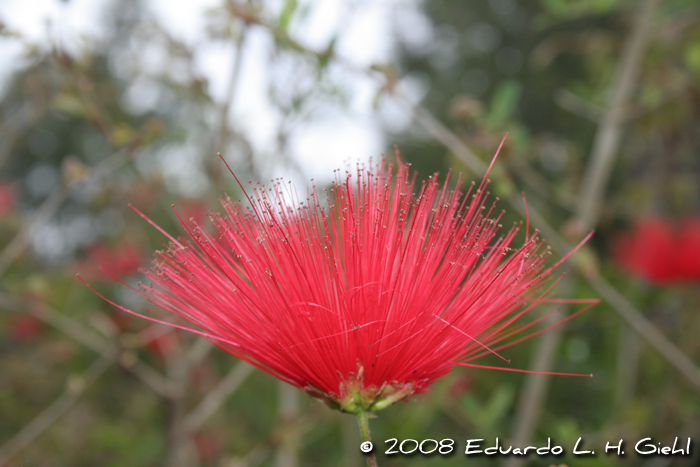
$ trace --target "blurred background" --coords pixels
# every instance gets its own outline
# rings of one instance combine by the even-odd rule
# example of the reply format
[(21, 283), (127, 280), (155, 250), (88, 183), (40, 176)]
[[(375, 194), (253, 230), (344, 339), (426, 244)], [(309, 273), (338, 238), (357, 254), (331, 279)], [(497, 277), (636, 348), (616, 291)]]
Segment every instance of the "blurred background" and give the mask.
[[(170, 3), (163, 0), (4, 0), (0, 5), (0, 466), (52, 466), (363, 466), (355, 417), (342, 415), (190, 335), (128, 316), (98, 298), (75, 278), (76, 271), (109, 298), (136, 310), (146, 310), (141, 298), (99, 271), (98, 267), (132, 285), (165, 238), (127, 207), (130, 202), (170, 232), (183, 232), (171, 207), (204, 224), (223, 189), (236, 199), (242, 195), (216, 154), (220, 151), (243, 181), (286, 177), (299, 187), (329, 185), (335, 168), (392, 154), (395, 143), (423, 180), (435, 172), (463, 172), (467, 179), (480, 180), (504, 133), (510, 134), (490, 178), (508, 222), (525, 218), (521, 193), (526, 193), (531, 225), (540, 230), (559, 259), (593, 228), (595, 237), (562, 268), (559, 297), (602, 299), (599, 305), (561, 326), (505, 351), (515, 369), (593, 374), (593, 378), (552, 377), (459, 367), (424, 394), (380, 412), (372, 427), (381, 466), (448, 466), (455, 465), (700, 466), (700, 181), (700, 2), (693, 0), (281, 0), (273, 1), (203, 0)], [(385, 457), (383, 439), (481, 439), (540, 446), (550, 437), (569, 451), (579, 436), (599, 454), (593, 456), (465, 459), (463, 455)], [(640, 457), (632, 453), (634, 443), (645, 436), (670, 445), (676, 436), (695, 439), (691, 457)], [(627, 440), (625, 457), (601, 454), (606, 441)], [(574, 313), (580, 306), (560, 306), (555, 318)], [(500, 365), (486, 358), (476, 363)]]

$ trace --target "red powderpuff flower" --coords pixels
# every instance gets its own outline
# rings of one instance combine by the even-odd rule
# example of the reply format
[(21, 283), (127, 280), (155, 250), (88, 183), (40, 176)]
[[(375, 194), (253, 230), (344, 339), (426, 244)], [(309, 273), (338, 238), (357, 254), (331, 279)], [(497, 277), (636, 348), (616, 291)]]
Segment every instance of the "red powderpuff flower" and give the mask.
[(618, 236), (614, 244), (614, 256), (618, 264), (630, 273), (653, 283), (662, 285), (677, 282), (700, 281), (700, 217), (690, 217), (679, 222), (663, 217), (651, 216), (638, 219), (629, 230)]
[[(76, 266), (80, 273), (94, 280), (98, 280), (105, 277), (105, 274), (112, 277), (124, 277), (132, 274), (136, 272), (142, 263), (142, 255), (140, 250), (133, 242), (123, 242), (111, 247), (102, 243), (98, 243), (91, 246), (87, 251), (88, 257)], [(104, 274), (99, 273), (101, 270)]]
[(479, 366), (467, 362), (486, 354), (491, 354), (550, 328), (519, 336), (546, 315), (523, 325), (520, 319), (539, 303), (550, 299), (552, 267), (544, 266), (549, 251), (537, 235), (526, 232), (523, 245), (512, 247), (520, 224), (499, 235), (501, 213), (492, 218), (495, 203), (486, 207), (486, 179), (477, 187), (474, 183), (463, 196), (461, 176), (452, 192), (433, 175), (414, 193), (414, 179), (406, 163), (398, 162), (397, 173), (383, 160), (376, 172), (358, 167), (356, 175), (339, 176), (322, 199), (314, 187), (303, 200), (281, 182), (268, 189), (255, 185), (249, 208), (224, 196), (221, 201), (225, 214), (211, 214), (216, 233), (182, 221), (190, 240), (175, 239), (133, 208), (171, 240), (165, 251), (156, 252), (153, 268), (144, 272), (151, 282), (138, 290), (146, 299), (187, 324), (170, 324), (203, 336), (228, 352), (342, 411), (355, 413), (366, 420), (366, 412), (381, 409), (408, 396), (424, 392), (437, 379), (447, 374), (456, 365)]

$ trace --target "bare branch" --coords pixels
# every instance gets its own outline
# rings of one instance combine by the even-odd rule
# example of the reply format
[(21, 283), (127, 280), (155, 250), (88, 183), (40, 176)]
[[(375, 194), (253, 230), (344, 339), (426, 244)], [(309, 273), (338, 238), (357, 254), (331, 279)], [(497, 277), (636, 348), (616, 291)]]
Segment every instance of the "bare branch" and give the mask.
[[(646, 0), (641, 13), (637, 18), (633, 31), (625, 44), (617, 71), (617, 75), (607, 107), (600, 121), (591, 156), (581, 186), (576, 214), (573, 223), (580, 235), (597, 224), (604, 192), (617, 154), (622, 132), (622, 125), (627, 113), (626, 106), (637, 84), (639, 67), (651, 34), (651, 25), (659, 0)], [(548, 390), (547, 376), (543, 374), (530, 374), (526, 381), (526, 385), (515, 419), (514, 441), (519, 447), (528, 443), (537, 424), (543, 403)], [(685, 355), (672, 344), (636, 310), (631, 311), (616, 307), (617, 311), (626, 319), (632, 319), (631, 325), (649, 340), (659, 343), (661, 339), (678, 352), (669, 352), (667, 346), (661, 346), (663, 356), (670, 357), (679, 370), (689, 378)], [(540, 339), (536, 354), (535, 370), (545, 372), (550, 370), (563, 328), (559, 326), (556, 331)], [(524, 460), (512, 457), (506, 463), (507, 467), (518, 467), (524, 464)], [(602, 278), (588, 277), (590, 281)]]
[(190, 432), (195, 431), (211, 416), (218, 410), (225, 401), (240, 385), (248, 376), (252, 372), (253, 367), (245, 362), (241, 361), (222, 379), (214, 389), (210, 391), (197, 407), (184, 417), (182, 423), (185, 431)]
[(83, 180), (70, 187), (59, 186), (42, 204), (37, 210), (32, 217), (6, 246), (0, 254), (0, 278), (6, 270), (25, 250), (29, 244), (32, 234), (47, 222), (57, 211), (75, 187), (81, 183), (93, 183), (99, 180), (128, 161), (128, 149), (123, 148), (99, 163), (91, 170)]
[(64, 393), (20, 431), (0, 448), (0, 465), (4, 465), (7, 461), (39, 436), (57, 420), (71, 409), (90, 385), (94, 382), (115, 362), (117, 353), (109, 351), (100, 356), (79, 378), (70, 381)]
[(32, 300), (24, 299), (0, 292), (0, 306), (16, 312), (28, 311), (39, 319), (61, 331), (71, 338), (98, 353), (114, 353), (121, 354), (119, 358), (119, 364), (138, 378), (160, 396), (169, 397), (171, 392), (169, 383), (163, 376), (150, 366), (137, 359), (136, 355), (130, 352), (123, 352), (118, 347), (97, 335), (77, 321), (43, 304)]
[[(598, 274), (593, 275), (581, 268), (580, 272), (584, 278), (604, 301), (610, 304), (628, 323), (634, 329), (655, 348), (692, 383), (700, 389), (700, 369), (672, 342), (659, 331), (646, 317), (606, 280)], [(570, 252), (573, 248), (543, 217), (533, 206), (528, 206), (531, 223), (541, 231), (554, 251), (561, 255)], [(521, 202), (518, 206), (516, 199), (509, 199), (510, 203), (520, 212), (524, 214)]]
[(441, 142), (447, 147), (474, 173), (481, 176), (486, 173), (487, 167), (461, 139), (423, 107), (410, 101), (407, 97), (393, 89), (391, 96), (399, 103), (408, 109), (416, 121), (420, 124), (437, 140)]
[(68, 336), (96, 352), (101, 353), (111, 350), (111, 346), (102, 338), (94, 333), (77, 321), (42, 304), (34, 301), (20, 298), (4, 293), (0, 292), (0, 306), (4, 308), (18, 312), (28, 311), (39, 319), (61, 331)]
[(686, 377), (696, 388), (700, 389), (700, 371), (694, 362), (637, 310), (626, 298), (603, 278), (598, 275), (587, 277), (589, 283), (607, 302), (611, 304), (633, 329), (641, 335)]
[(608, 182), (619, 146), (622, 133), (622, 125), (626, 117), (626, 106), (637, 85), (640, 64), (649, 41), (652, 23), (660, 0), (646, 0), (642, 7), (633, 31), (624, 47), (609, 101), (597, 131), (589, 163), (582, 182), (576, 221), (585, 230), (592, 228), (597, 222), (605, 188)]
[(299, 418), (299, 397), (300, 393), (298, 389), (282, 381), (277, 381), (279, 402), (278, 408), (279, 420), (279, 441), (277, 448), (275, 463), (277, 467), (298, 467), (299, 463), (299, 454), (298, 454), (301, 431), (303, 425), (299, 423), (293, 423)]
[(188, 350), (185, 357), (189, 365), (195, 365), (204, 359), (208, 353), (215, 347), (212, 343), (204, 339), (197, 338), (190, 348)]
[(67, 197), (68, 193), (63, 187), (59, 186), (49, 196), (36, 211), (31, 221), (27, 222), (11, 241), (5, 247), (0, 254), (0, 278), (11, 263), (21, 255), (29, 244), (32, 234), (48, 221), (58, 210)]
[[(511, 437), (511, 444), (519, 447), (526, 446), (530, 440), (533, 430), (537, 425), (547, 392), (550, 375), (544, 374), (531, 374), (526, 377), (525, 384), (520, 396)], [(531, 370), (538, 372), (549, 372), (553, 366), (555, 354), (564, 331), (564, 326), (560, 325), (551, 329), (540, 338), (534, 354)], [(513, 455), (504, 462), (504, 467), (517, 467), (523, 464), (523, 460)], [(564, 318), (565, 314), (561, 309), (547, 319), (544, 324), (551, 325)], [(562, 286), (568, 289), (569, 281)]]
[(602, 117), (604, 114), (604, 110), (596, 105), (580, 97), (565, 89), (558, 89), (553, 93), (554, 102), (562, 108), (574, 114), (582, 117), (597, 124), (601, 122)]

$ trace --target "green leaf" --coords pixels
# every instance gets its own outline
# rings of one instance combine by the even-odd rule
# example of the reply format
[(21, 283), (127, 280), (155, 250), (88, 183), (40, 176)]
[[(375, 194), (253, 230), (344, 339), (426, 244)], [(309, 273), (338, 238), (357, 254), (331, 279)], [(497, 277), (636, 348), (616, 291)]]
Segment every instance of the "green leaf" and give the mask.
[(572, 18), (590, 15), (597, 15), (604, 14), (615, 9), (619, 6), (619, 0), (542, 0), (542, 5), (547, 12), (551, 15), (558, 18)]
[(298, 4), (297, 0), (286, 0), (283, 8), (280, 14), (279, 21), (279, 28), (285, 31), (287, 30), (290, 21), (293, 15), (297, 8)]
[(686, 45), (684, 56), (684, 60), (687, 67), (690, 71), (700, 72), (700, 40), (692, 42)]
[(520, 98), (522, 90), (522, 84), (514, 80), (505, 80), (498, 85), (493, 95), (490, 108), (490, 112), (488, 118), (490, 125), (497, 128), (503, 125), (507, 120), (513, 116)]

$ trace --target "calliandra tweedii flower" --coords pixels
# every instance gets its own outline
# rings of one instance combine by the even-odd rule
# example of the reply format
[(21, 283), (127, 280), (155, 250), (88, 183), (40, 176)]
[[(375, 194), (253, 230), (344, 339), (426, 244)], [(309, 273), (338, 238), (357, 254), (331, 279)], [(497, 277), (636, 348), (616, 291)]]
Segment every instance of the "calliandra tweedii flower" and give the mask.
[(624, 269), (634, 275), (654, 284), (662, 285), (681, 282), (700, 282), (700, 216), (691, 216), (678, 220), (660, 216), (641, 216), (628, 229), (617, 237), (613, 245), (615, 261)]
[(248, 204), (222, 197), (223, 214), (209, 215), (216, 229), (213, 233), (192, 222), (181, 222), (190, 239), (177, 239), (163, 231), (137, 209), (133, 209), (162, 232), (171, 241), (165, 250), (156, 253), (152, 269), (144, 271), (151, 283), (140, 285), (139, 294), (185, 324), (170, 324), (197, 333), (237, 357), (343, 411), (359, 414), (382, 409), (408, 396), (425, 392), (435, 380), (447, 374), (456, 365), (478, 366), (469, 361), (498, 351), (548, 329), (531, 330), (545, 315), (522, 325), (522, 318), (539, 303), (557, 301), (551, 297), (553, 267), (544, 266), (549, 251), (542, 240), (526, 226), (523, 245), (512, 246), (523, 224), (517, 224), (501, 234), (501, 213), (495, 213), (495, 202), (486, 205), (488, 180), (468, 186), (463, 196), (461, 175), (452, 190), (434, 175), (417, 187), (407, 164), (398, 161), (396, 169), (383, 158), (375, 171), (358, 167), (356, 174), (337, 172), (335, 183), (321, 194), (313, 187), (301, 201), (294, 190), (279, 181), (269, 188), (254, 185)]

